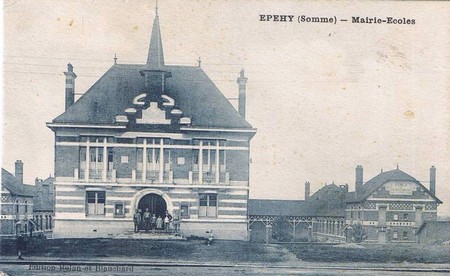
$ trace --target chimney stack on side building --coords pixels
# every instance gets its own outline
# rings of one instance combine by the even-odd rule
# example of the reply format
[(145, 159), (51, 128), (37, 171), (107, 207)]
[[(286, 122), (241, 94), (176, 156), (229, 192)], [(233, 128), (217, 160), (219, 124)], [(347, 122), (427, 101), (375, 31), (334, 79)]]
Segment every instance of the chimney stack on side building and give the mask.
[(240, 72), (240, 75), (238, 79), (237, 78), (237, 82), (239, 85), (239, 91), (238, 106), (238, 110), (240, 114), (244, 119), (245, 117), (246, 110), (245, 112), (246, 106), (246, 85), (248, 78), (247, 78), (244, 76), (245, 72), (243, 68)]
[(65, 110), (66, 110), (72, 105), (73, 105), (75, 97), (75, 89), (74, 91), (75, 85), (75, 80), (77, 76), (73, 71), (73, 66), (69, 63), (67, 66), (67, 72), (63, 72), (66, 77), (65, 92)]
[(436, 169), (433, 165), (430, 169), (430, 192), (434, 195), (436, 195)]
[(308, 182), (305, 182), (305, 200), (308, 200), (310, 196), (310, 182), (306, 181)]
[(23, 184), (23, 162), (21, 160), (17, 160), (15, 163), (15, 177), (20, 184)]
[(355, 189), (357, 196), (361, 191), (361, 190), (363, 183), (363, 169), (362, 165), (357, 165), (356, 169), (355, 170)]

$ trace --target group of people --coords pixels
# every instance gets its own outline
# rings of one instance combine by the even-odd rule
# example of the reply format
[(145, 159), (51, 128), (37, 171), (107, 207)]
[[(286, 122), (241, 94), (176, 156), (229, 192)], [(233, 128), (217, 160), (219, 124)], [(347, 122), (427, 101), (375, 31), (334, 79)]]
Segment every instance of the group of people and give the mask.
[(142, 226), (147, 234), (150, 230), (164, 230), (168, 232), (173, 228), (177, 233), (179, 224), (178, 219), (174, 219), (170, 213), (166, 210), (164, 217), (163, 219), (160, 214), (157, 218), (156, 214), (151, 214), (147, 207), (142, 215), (137, 208), (133, 217), (134, 225), (134, 232), (137, 233), (140, 231)]

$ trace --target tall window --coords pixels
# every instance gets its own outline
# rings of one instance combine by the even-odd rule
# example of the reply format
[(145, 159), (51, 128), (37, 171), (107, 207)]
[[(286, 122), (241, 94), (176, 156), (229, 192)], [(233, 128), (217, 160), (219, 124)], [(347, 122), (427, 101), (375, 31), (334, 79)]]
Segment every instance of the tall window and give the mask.
[(398, 239), (398, 231), (393, 231), (393, 239)]
[(199, 216), (206, 217), (216, 217), (217, 215), (217, 195), (215, 194), (200, 194), (199, 197)]
[(86, 194), (86, 198), (87, 206), (86, 211), (87, 209), (87, 215), (104, 215), (105, 213), (105, 192), (103, 191), (87, 191)]
[(393, 219), (394, 221), (398, 221), (398, 214), (393, 214)]
[(25, 202), (25, 213), (29, 212), (28, 211), (28, 204), (26, 200)]
[(406, 213), (403, 214), (403, 219), (404, 221), (408, 221), (408, 214)]
[(185, 204), (181, 204), (183, 205), (180, 205), (180, 213), (182, 218), (188, 218), (189, 216), (189, 205)]

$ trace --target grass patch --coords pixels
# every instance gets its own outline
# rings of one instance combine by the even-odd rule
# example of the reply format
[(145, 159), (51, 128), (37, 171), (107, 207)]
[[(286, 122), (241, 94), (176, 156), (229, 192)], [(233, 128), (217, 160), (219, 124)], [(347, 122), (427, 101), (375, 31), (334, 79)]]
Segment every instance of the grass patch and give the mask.
[[(137, 240), (117, 239), (65, 239), (43, 240), (35, 239), (28, 243), (27, 256), (41, 256), (55, 258), (78, 258), (101, 257), (105, 258), (110, 257), (122, 257), (130, 259), (135, 258), (143, 259), (147, 258), (156, 259), (177, 259), (185, 261), (236, 262), (279, 262), (284, 260), (284, 255), (277, 251), (270, 250), (262, 244), (250, 243), (242, 241), (225, 241), (215, 240), (211, 246), (207, 246), (205, 240), (171, 241)], [(1, 255), (8, 255), (12, 256), (16, 254), (15, 245), (15, 240), (1, 240)]]
[(398, 263), (402, 262), (421, 263), (450, 263), (450, 247), (442, 245), (405, 244), (387, 244), (383, 245), (373, 244), (363, 245), (364, 248), (355, 248), (335, 247), (327, 245), (301, 244), (287, 244), (286, 247), (295, 254), (297, 258), (305, 261), (322, 262), (363, 262), (384, 263), (389, 262)]

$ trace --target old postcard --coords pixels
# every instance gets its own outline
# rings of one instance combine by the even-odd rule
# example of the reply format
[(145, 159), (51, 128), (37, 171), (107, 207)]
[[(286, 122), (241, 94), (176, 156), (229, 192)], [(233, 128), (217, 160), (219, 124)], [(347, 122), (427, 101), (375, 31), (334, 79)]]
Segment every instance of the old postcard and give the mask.
[(417, 1), (243, 1), (119, 0), (115, 1), (7, 0), (3, 2), (2, 89), (2, 163), (0, 237), (0, 271), (5, 275), (86, 275), (94, 274), (117, 275), (221, 275), (268, 274), (343, 275), (446, 274), (450, 272), (450, 10), (449, 2)]

